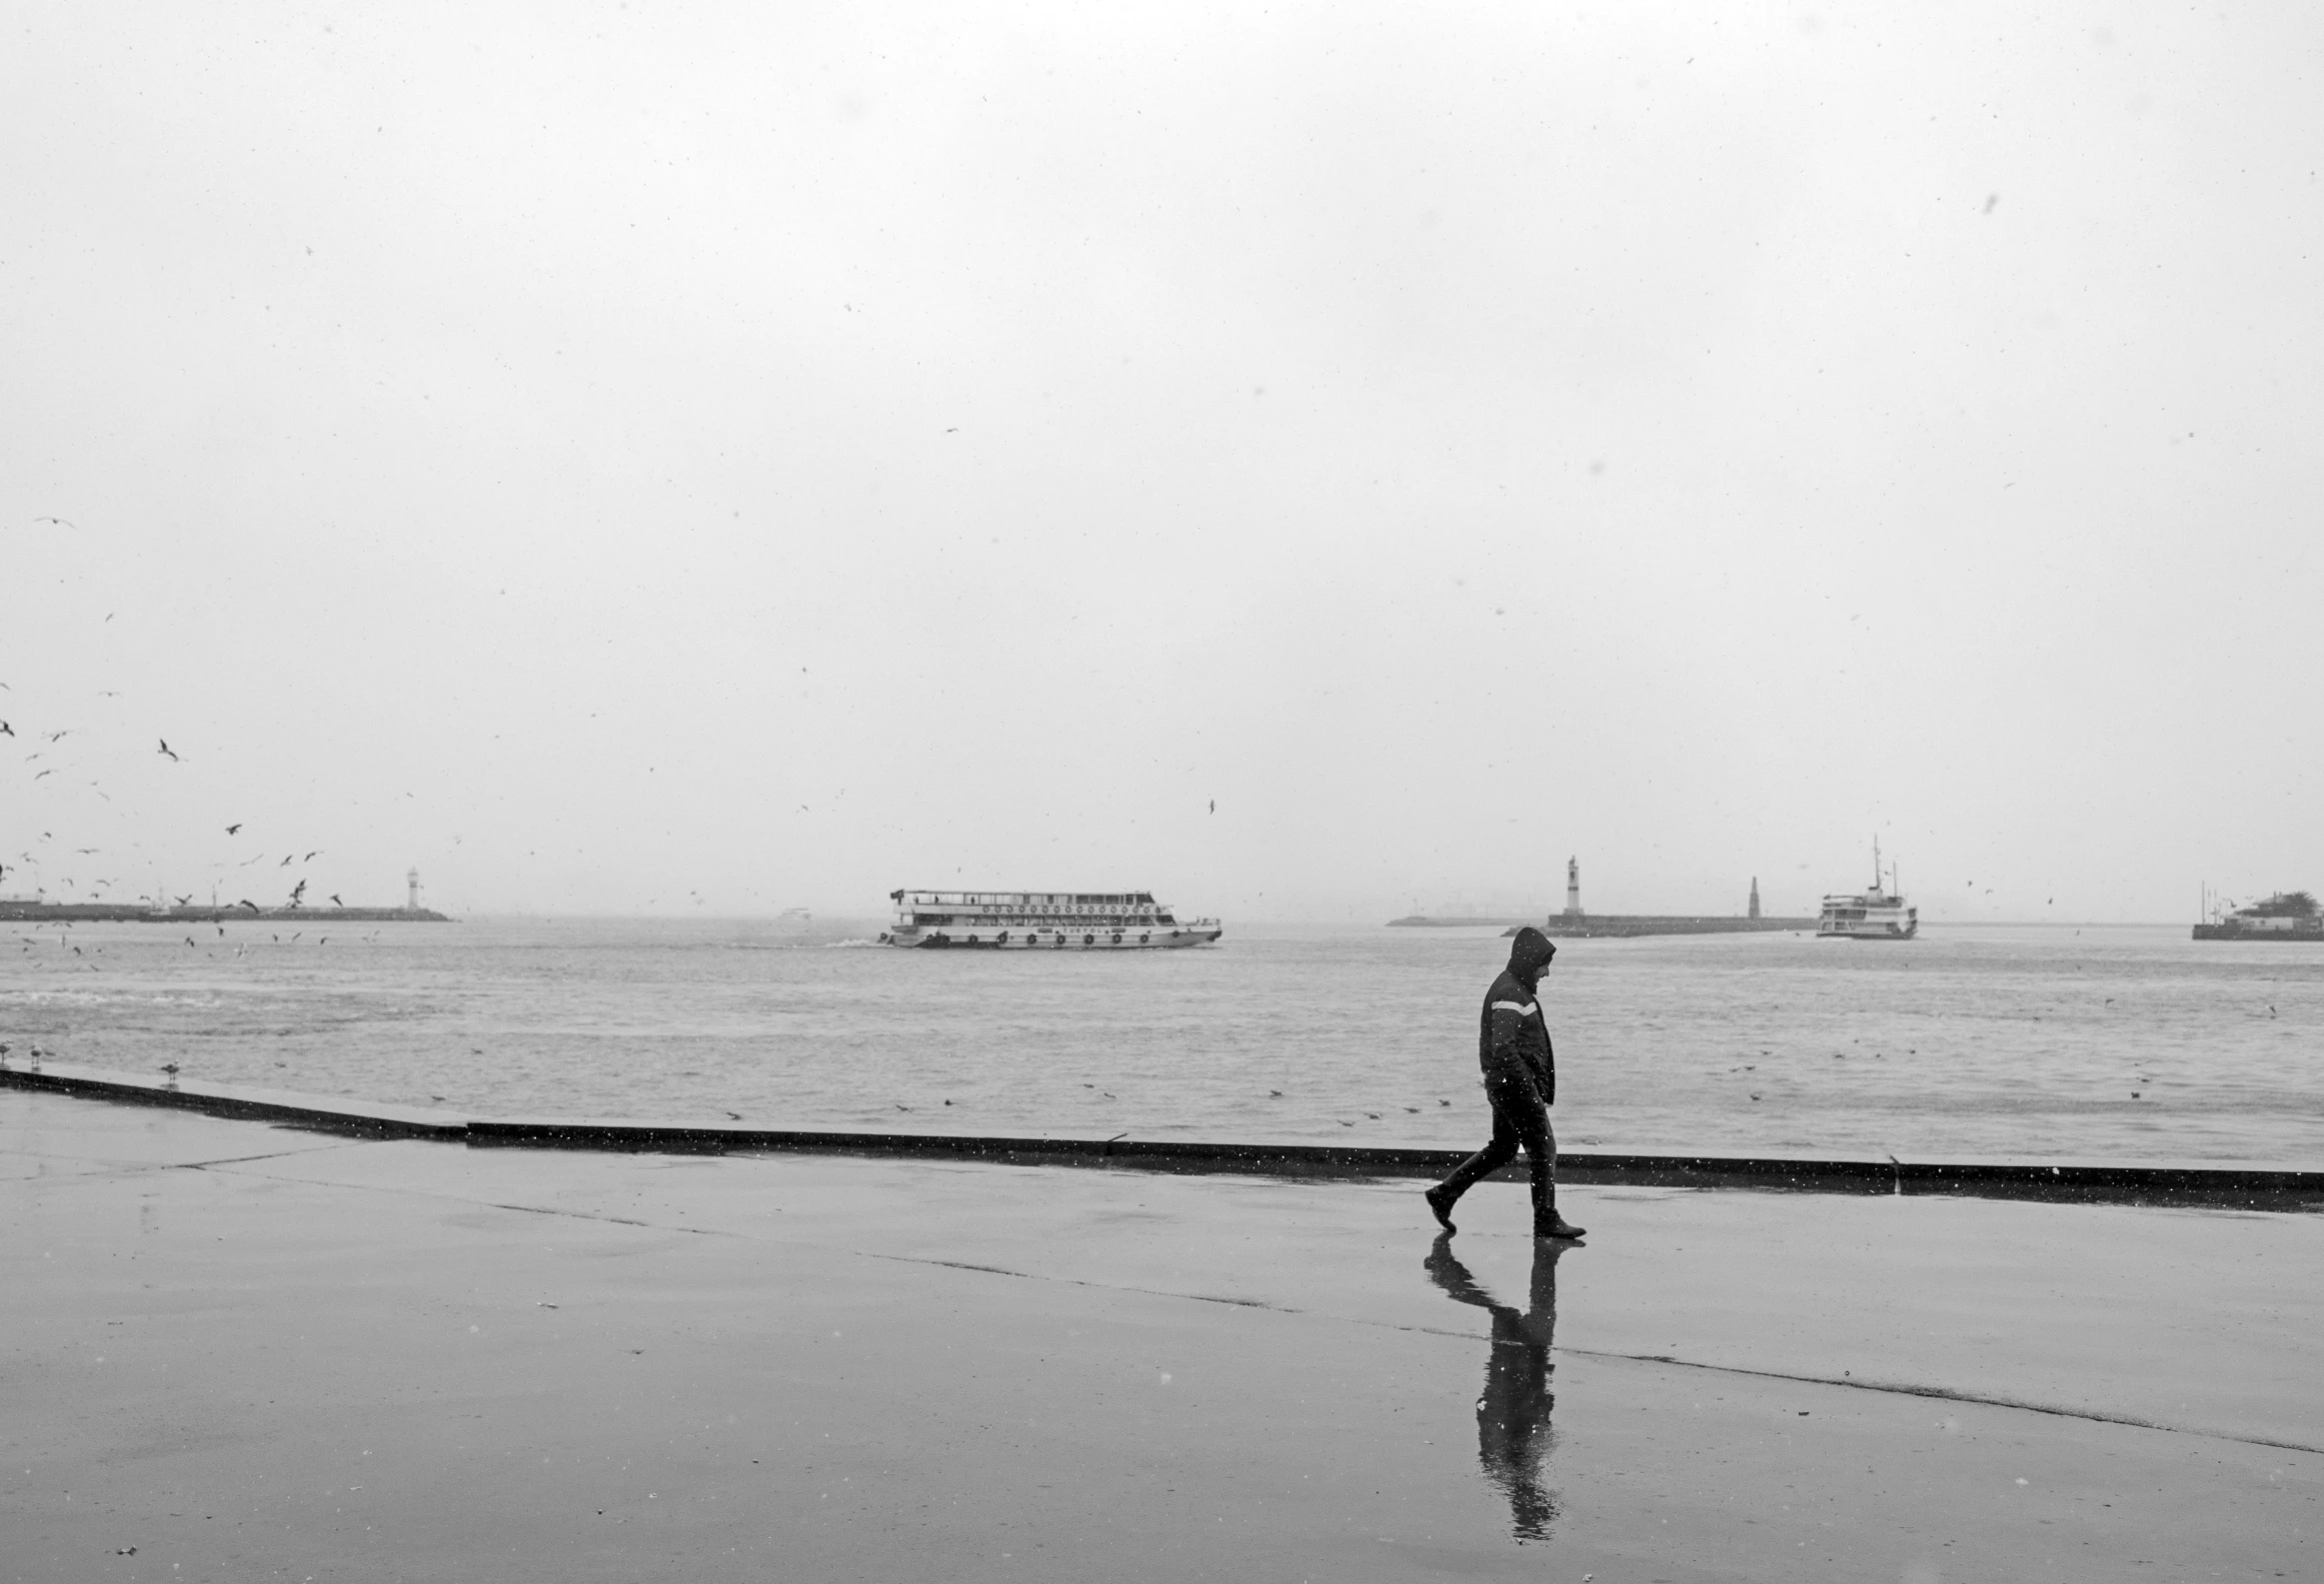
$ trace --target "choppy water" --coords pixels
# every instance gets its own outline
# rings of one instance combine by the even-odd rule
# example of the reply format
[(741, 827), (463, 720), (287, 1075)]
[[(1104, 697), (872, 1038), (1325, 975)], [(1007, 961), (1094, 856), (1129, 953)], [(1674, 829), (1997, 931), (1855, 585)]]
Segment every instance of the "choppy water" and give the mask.
[[(272, 920), (196, 934), (153, 924), (12, 927), (0, 965), (0, 1039), (49, 1046), (58, 1059), (148, 1072), (173, 1059), (192, 1077), (441, 1107), (464, 1114), (750, 1120), (762, 1125), (1469, 1146), (1484, 1133), (1474, 1060), (1475, 1009), (1506, 948), (1490, 929), (1234, 928), (1217, 948), (1138, 954), (902, 952), (751, 922), (604, 920), (361, 925), (293, 933)], [(1901, 945), (1765, 935), (1566, 942), (1545, 985), (1559, 1068), (1559, 1140), (1615, 1147), (2245, 1160), (2314, 1165), (2324, 1158), (2324, 947), (2188, 941), (2184, 927), (1939, 928)]]

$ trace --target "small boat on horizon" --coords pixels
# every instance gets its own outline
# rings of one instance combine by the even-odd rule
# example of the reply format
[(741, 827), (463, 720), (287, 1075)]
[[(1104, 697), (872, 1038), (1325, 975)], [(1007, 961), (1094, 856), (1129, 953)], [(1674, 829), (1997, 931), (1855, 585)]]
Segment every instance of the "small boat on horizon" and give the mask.
[(1892, 862), (1884, 874), (1876, 837), (1873, 844), (1875, 874), (1872, 887), (1866, 892), (1828, 894), (1823, 897), (1816, 932), (1818, 938), (1885, 939), (1909, 939), (1917, 933), (1917, 908), (1907, 905)]
[(2314, 895), (2307, 890), (2281, 891), (2241, 908), (2224, 899), (2212, 910), (2209, 920), (2194, 925), (2194, 940), (2324, 940), (2324, 918)]
[(1151, 892), (1084, 893), (897, 889), (889, 894), (898, 907), (893, 926), (879, 937), (884, 944), (916, 948), (1041, 949), (1150, 949), (1210, 944), (1223, 934), (1218, 918), (1177, 919), (1170, 905), (1158, 902)]

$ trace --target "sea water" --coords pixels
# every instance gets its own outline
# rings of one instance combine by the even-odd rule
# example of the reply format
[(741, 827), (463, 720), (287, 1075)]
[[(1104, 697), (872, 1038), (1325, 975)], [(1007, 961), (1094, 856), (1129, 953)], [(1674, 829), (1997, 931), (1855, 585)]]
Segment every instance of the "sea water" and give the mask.
[[(869, 941), (870, 924), (802, 929), (771, 921), (593, 919), (336, 924), (9, 926), (0, 963), (0, 1031), (18, 1065), (36, 1040), (59, 1061), (148, 1072), (174, 1060), (186, 1077), (432, 1107), (456, 1115), (727, 1121), (781, 1127), (1468, 1147), (1487, 1130), (1475, 1059), (1478, 1005), (1507, 948), (1495, 929), (1233, 926), (1217, 947), (1134, 952), (895, 951)], [(2184, 926), (1934, 927), (1910, 942), (1827, 941), (1789, 933), (1565, 941), (1542, 989), (1557, 1056), (1556, 1131), (1566, 1147), (2324, 1163), (2324, 946), (2190, 941)]]

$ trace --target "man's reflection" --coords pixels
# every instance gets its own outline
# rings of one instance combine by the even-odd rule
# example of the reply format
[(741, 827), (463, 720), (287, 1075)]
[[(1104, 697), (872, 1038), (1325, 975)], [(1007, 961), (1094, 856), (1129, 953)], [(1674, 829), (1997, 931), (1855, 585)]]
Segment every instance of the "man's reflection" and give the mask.
[(1549, 1239), (1533, 1240), (1529, 1307), (1522, 1312), (1496, 1301), (1452, 1252), (1449, 1234), (1438, 1235), (1424, 1264), (1432, 1280), (1455, 1300), (1486, 1309), (1491, 1317), (1491, 1342), (1482, 1394), (1476, 1404), (1480, 1463), (1486, 1478), (1509, 1501), (1514, 1535), (1519, 1539), (1545, 1539), (1557, 1514), (1556, 1495), (1542, 1486), (1542, 1462), (1553, 1443), (1551, 1378), (1557, 1260), (1575, 1244)]

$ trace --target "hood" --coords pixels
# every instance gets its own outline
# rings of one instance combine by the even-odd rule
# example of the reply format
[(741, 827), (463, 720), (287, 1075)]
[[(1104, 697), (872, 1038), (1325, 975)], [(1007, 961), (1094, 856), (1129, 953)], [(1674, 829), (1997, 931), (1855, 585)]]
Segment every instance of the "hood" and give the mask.
[(1539, 928), (1528, 925), (1520, 928), (1513, 937), (1508, 965), (1509, 970), (1531, 984), (1555, 954), (1556, 947)]

